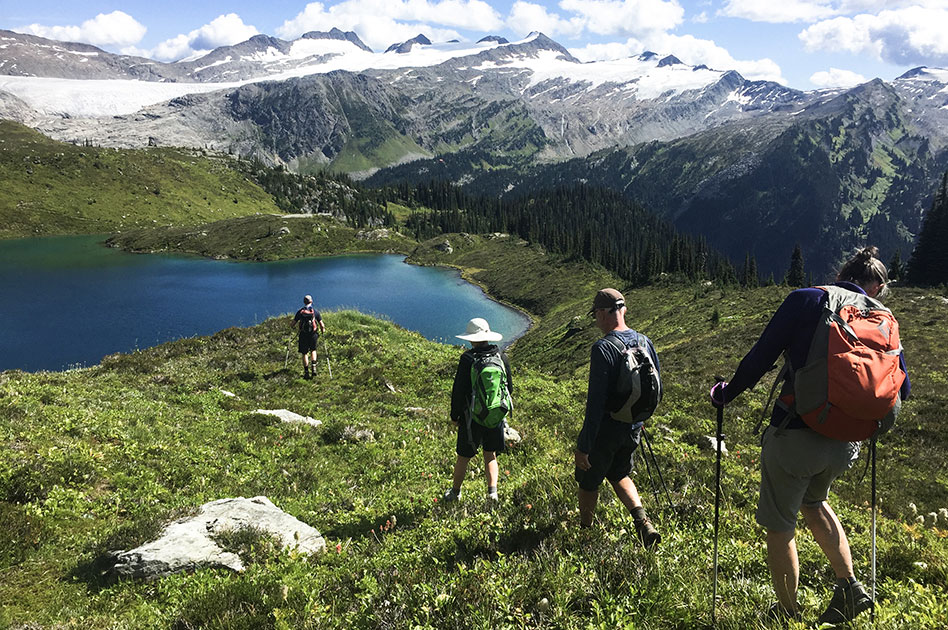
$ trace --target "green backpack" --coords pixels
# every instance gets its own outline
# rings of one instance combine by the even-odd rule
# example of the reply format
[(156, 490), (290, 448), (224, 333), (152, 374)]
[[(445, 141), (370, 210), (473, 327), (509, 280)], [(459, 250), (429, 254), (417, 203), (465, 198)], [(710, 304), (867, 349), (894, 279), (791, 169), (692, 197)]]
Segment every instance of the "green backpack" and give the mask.
[(508, 378), (505, 366), (499, 352), (489, 354), (475, 354), (471, 372), (472, 396), (470, 411), (471, 419), (488, 428), (494, 428), (501, 424), (514, 407), (508, 388)]

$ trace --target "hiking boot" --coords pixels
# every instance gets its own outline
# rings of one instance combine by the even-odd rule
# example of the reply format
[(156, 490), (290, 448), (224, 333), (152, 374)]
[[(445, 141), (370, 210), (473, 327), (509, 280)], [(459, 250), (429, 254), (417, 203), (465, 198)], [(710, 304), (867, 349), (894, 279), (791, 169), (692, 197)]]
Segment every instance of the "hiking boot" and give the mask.
[(643, 520), (643, 521), (636, 523), (635, 527), (639, 538), (642, 542), (646, 549), (651, 549), (661, 541), (661, 535), (648, 518)]
[(443, 495), (442, 499), (445, 503), (454, 502), (459, 500), (461, 495), (460, 491), (456, 492), (453, 488), (449, 488)]
[(303, 375), (302, 378), (306, 380), (311, 380), (312, 376), (311, 377), (311, 372), (308, 370), (304, 369)]
[(852, 620), (861, 613), (872, 608), (874, 604), (871, 598), (861, 583), (856, 581), (843, 586), (837, 584), (834, 590), (833, 596), (827, 608), (819, 618), (818, 623), (838, 624), (845, 623)]

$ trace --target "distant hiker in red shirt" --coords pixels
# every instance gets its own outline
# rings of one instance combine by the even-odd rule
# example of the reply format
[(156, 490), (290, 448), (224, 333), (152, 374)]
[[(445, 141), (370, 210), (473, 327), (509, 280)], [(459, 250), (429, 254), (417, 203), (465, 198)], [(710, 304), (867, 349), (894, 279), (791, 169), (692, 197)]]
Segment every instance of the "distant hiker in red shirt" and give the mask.
[(313, 298), (309, 295), (305, 295), (303, 299), (304, 306), (297, 311), (291, 325), (298, 330), (298, 351), (302, 354), (303, 378), (309, 380), (315, 375), (315, 369), (317, 358), (317, 344), (320, 332), (325, 332), (325, 326), (320, 314), (313, 306)]
[[(860, 312), (864, 318), (872, 311), (890, 313), (879, 301), (888, 294), (887, 270), (872, 246), (859, 251), (841, 268), (833, 285), (799, 289), (790, 293), (775, 313), (754, 346), (741, 361), (731, 381), (718, 383), (711, 389), (711, 403), (720, 408), (756, 384), (783, 354), (789, 368), (781, 373), (785, 383), (762, 438), (760, 495), (756, 515), (757, 522), (766, 529), (768, 563), (777, 600), (770, 613), (779, 618), (800, 618), (797, 600), (799, 565), (795, 537), (798, 512), (802, 511), (809, 530), (832, 566), (837, 582), (832, 598), (818, 623), (844, 624), (874, 605), (869, 593), (855, 577), (849, 542), (839, 519), (827, 501), (830, 486), (858, 457), (862, 435), (850, 440), (828, 436), (833, 419), (827, 392), (827, 380), (847, 376), (827, 370), (827, 326), (837, 324), (852, 336)], [(878, 352), (890, 356), (892, 386), (904, 401), (911, 391), (896, 329), (893, 337), (886, 325), (870, 325), (869, 329), (884, 329), (895, 349)], [(811, 427), (808, 410), (800, 407), (806, 385), (822, 363), (822, 417)], [(863, 333), (856, 345), (866, 348), (873, 346), (872, 334)], [(836, 314), (835, 304), (857, 304), (861, 306), (843, 306), (848, 323)], [(869, 423), (869, 434), (884, 422), (882, 416)]]

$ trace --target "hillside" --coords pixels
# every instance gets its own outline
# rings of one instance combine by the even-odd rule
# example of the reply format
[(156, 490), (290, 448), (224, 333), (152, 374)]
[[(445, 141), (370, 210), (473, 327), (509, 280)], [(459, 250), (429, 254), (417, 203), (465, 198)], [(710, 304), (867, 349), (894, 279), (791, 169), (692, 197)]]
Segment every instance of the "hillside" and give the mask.
[(138, 253), (181, 252), (221, 259), (230, 258), (243, 260), (268, 261), (355, 252), (410, 252), (416, 243), (393, 229), (358, 229), (350, 227), (335, 219), (323, 216), (267, 214), (221, 220), (198, 226), (182, 227), (172, 226), (126, 230), (109, 238), (106, 245)]
[(102, 233), (130, 227), (160, 224), (187, 225), (262, 212), (279, 212), (271, 196), (231, 166), (226, 158), (205, 156), (201, 151), (161, 148), (121, 150), (79, 146), (55, 141), (18, 124), (0, 120), (0, 178), (4, 183), (0, 198), (0, 238), (55, 234)]
[[(652, 336), (662, 359), (667, 391), (664, 405), (648, 427), (658, 464), (677, 510), (665, 509), (666, 499), (653, 497), (648, 473), (640, 461), (635, 477), (665, 536), (654, 556), (633, 543), (623, 508), (604, 490), (597, 528), (578, 531), (572, 468), (572, 443), (581, 423), (588, 347), (597, 335), (585, 313), (592, 289), (615, 280), (595, 267), (574, 265), (511, 239), (484, 239), (480, 246), (444, 255), (431, 248), (416, 253), (430, 262), (451, 262), (507, 300), (529, 306), (538, 322), (511, 350), (518, 407), (512, 422), (525, 439), (501, 458), (500, 506), (485, 510), (476, 464), (459, 505), (438, 502), (451, 472), (454, 438), (447, 419), (448, 394), (460, 348), (435, 344), (388, 323), (348, 311), (325, 313), (328, 332), (316, 382), (299, 380), (295, 364), (284, 370), (287, 324), (278, 320), (106, 358), (100, 366), (60, 373), (0, 373), (0, 440), (7, 455), (0, 462), (0, 627), (194, 628), (349, 628), (592, 627), (690, 628), (710, 626), (713, 455), (694, 445), (712, 429), (713, 413), (705, 400), (714, 373), (732, 370), (786, 290), (772, 287), (746, 292), (672, 284), (628, 292), (630, 324)], [(945, 430), (945, 295), (903, 289), (891, 300), (901, 324), (915, 391), (895, 431), (881, 446), (878, 628), (941, 628), (948, 613), (948, 547), (943, 521), (934, 528), (917, 523), (908, 502), (924, 514), (948, 506), (948, 486), (942, 458)], [(266, 539), (252, 537), (239, 547), (250, 565), (243, 574), (207, 569), (150, 582), (107, 583), (102, 576), (104, 553), (150, 541), (162, 523), (211, 499), (262, 494), (327, 537), (329, 553), (313, 558), (275, 551)], [(757, 615), (771, 603), (761, 532), (753, 522), (758, 447), (750, 429), (766, 389), (760, 386), (727, 411), (729, 456), (724, 460), (719, 628), (762, 628)], [(837, 485), (836, 509), (849, 528), (859, 575), (869, 575), (867, 484), (854, 470)], [(801, 536), (802, 599), (811, 618), (828, 597), (829, 571), (810, 536)], [(279, 424), (255, 409), (289, 409), (324, 421), (321, 427)], [(854, 628), (872, 627), (865, 617)]]

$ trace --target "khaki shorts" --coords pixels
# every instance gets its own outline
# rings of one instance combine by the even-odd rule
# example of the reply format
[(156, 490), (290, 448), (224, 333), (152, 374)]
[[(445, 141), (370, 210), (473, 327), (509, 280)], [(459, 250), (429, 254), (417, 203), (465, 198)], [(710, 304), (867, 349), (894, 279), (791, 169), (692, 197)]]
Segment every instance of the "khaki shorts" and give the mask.
[(844, 442), (825, 437), (807, 428), (777, 431), (774, 427), (768, 427), (762, 438), (760, 495), (756, 516), (757, 523), (774, 532), (795, 530), (797, 517), (801, 505), (816, 506), (827, 499), (831, 483), (853, 465), (859, 454), (859, 443)]

